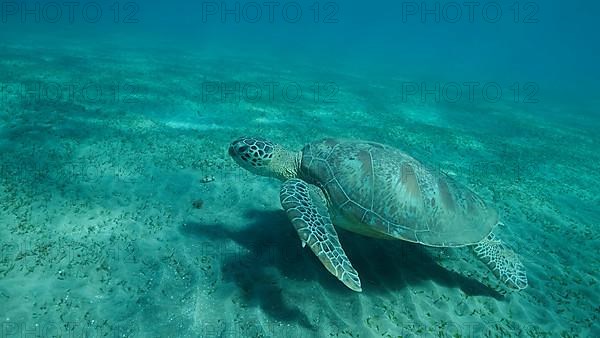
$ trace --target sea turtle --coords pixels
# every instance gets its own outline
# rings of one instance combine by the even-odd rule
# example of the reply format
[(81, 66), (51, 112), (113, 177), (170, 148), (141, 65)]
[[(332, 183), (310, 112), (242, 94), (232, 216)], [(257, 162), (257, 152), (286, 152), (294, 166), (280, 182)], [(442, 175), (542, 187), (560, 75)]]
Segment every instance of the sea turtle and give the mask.
[(470, 246), (477, 257), (483, 261), (503, 283), (512, 289), (521, 290), (527, 286), (527, 279), (524, 267), (516, 254), (505, 245), (491, 230), (499, 223), (497, 212), (472, 191), (440, 171), (432, 170), (409, 155), (392, 147), (370, 141), (326, 139), (305, 145), (300, 152), (290, 151), (268, 140), (258, 137), (241, 137), (230, 143), (228, 153), (242, 167), (255, 174), (284, 180), (280, 192), (281, 205), (298, 233), (303, 247), (307, 244), (327, 269), (350, 289), (360, 292), (362, 288), (358, 274), (349, 260), (339, 241), (334, 225), (353, 232), (371, 237), (403, 240), (433, 247), (457, 247)]

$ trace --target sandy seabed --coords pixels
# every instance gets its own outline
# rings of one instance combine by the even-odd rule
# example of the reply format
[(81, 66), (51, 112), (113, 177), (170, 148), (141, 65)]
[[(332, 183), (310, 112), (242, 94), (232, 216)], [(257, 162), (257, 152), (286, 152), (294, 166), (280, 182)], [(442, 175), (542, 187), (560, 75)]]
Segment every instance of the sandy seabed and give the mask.
[[(182, 337), (392, 337), (599, 336), (599, 189), (600, 157), (594, 145), (600, 144), (593, 121), (570, 125), (563, 118), (574, 113), (567, 105), (525, 104), (505, 101), (462, 104), (421, 103), (417, 98), (401, 99), (399, 79), (377, 79), (319, 70), (308, 65), (278, 66), (271, 60), (224, 59), (205, 53), (155, 54), (124, 50), (110, 53), (84, 47), (59, 47), (36, 51), (21, 44), (1, 47), (0, 71), (3, 88), (0, 115), (0, 249), (0, 321), (4, 335)], [(491, 201), (499, 210), (505, 225), (497, 231), (521, 257), (528, 270), (530, 287), (520, 293), (502, 293), (486, 268), (460, 249), (435, 250), (404, 242), (387, 242), (340, 231), (340, 240), (363, 281), (363, 293), (351, 292), (330, 275), (308, 249), (304, 249), (279, 204), (279, 181), (249, 175), (227, 158), (227, 143), (241, 135), (262, 135), (293, 149), (325, 136), (367, 139), (393, 145), (446, 172)], [(302, 88), (302, 96), (288, 97), (276, 90), (268, 97), (269, 82), (281, 88)], [(73, 97), (66, 96), (70, 85), (75, 89)]]

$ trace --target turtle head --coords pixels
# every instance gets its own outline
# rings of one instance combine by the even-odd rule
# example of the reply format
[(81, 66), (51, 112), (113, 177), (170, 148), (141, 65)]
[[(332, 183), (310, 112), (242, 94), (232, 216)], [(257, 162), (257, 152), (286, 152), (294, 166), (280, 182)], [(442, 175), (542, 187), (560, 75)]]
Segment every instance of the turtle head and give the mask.
[(268, 140), (256, 137), (240, 137), (231, 143), (228, 150), (229, 155), (243, 168), (258, 175), (267, 176), (272, 176), (270, 166), (273, 158), (276, 145)]
[(243, 168), (253, 173), (258, 175), (283, 179), (294, 177), (297, 171), (297, 159), (298, 155), (286, 150), (282, 147), (268, 140), (258, 137), (240, 137), (232, 142), (229, 146), (228, 153), (234, 160), (238, 164)]

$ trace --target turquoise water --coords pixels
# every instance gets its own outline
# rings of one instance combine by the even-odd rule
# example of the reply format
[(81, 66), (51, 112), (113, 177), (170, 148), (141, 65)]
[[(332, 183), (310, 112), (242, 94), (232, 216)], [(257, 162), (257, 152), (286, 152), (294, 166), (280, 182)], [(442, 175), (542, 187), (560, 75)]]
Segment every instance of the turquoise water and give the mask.
[[(2, 2), (0, 12), (0, 337), (508, 337), (599, 337), (600, 172), (598, 95), (599, 81), (596, 4), (585, 2), (483, 2), (478, 5), (454, 2), (282, 2), (278, 4), (247, 2), (76, 2), (71, 11), (63, 2)], [(305, 144), (326, 137), (370, 140), (396, 147), (472, 189), (498, 210), (503, 225), (494, 230), (519, 256), (527, 270), (529, 287), (519, 292), (509, 291), (465, 248), (435, 249), (411, 243), (368, 238), (338, 228), (340, 241), (362, 281), (362, 293), (352, 292), (326, 271), (314, 254), (302, 246), (278, 199), (281, 182), (244, 171), (227, 154), (228, 143), (242, 135), (260, 135), (297, 152)]]

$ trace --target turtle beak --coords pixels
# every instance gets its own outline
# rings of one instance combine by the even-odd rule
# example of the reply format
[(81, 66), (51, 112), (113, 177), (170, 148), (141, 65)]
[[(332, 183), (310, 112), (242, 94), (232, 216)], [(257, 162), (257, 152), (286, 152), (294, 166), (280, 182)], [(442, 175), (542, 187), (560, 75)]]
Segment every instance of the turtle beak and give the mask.
[(234, 147), (233, 148), (233, 144), (229, 146), (228, 150), (228, 154), (232, 157), (238, 156), (237, 155), (237, 154)]

